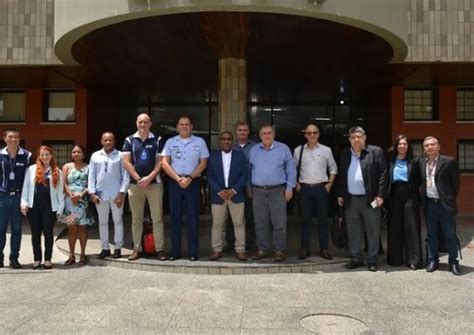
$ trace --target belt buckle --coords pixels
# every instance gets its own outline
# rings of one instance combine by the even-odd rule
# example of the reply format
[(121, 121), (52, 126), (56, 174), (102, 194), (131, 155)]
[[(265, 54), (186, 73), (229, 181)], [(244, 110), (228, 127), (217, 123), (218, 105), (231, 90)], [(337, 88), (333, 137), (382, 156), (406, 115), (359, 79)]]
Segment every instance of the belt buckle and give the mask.
[(8, 193), (10, 196), (13, 196), (17, 194), (17, 192), (16, 191), (13, 191)]

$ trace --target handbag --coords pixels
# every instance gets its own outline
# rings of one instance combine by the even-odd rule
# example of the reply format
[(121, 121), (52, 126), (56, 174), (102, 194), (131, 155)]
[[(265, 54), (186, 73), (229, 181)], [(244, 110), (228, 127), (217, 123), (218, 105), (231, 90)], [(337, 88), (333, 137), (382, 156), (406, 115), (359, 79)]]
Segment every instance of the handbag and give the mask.
[(342, 249), (347, 248), (347, 233), (346, 224), (344, 216), (344, 207), (339, 207), (338, 211), (335, 216), (333, 224), (331, 230), (331, 234), (333, 243), (337, 248)]

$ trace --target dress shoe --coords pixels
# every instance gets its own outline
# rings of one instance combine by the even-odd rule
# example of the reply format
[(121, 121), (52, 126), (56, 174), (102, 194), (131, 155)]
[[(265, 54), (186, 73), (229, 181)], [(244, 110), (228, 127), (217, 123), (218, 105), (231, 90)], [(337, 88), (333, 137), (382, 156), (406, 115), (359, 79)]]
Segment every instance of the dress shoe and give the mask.
[(99, 257), (98, 255), (99, 259), (105, 259), (103, 258), (107, 257), (111, 255), (110, 250), (106, 249), (102, 249), (102, 250), (99, 255)]
[(458, 276), (462, 274), (461, 273), (460, 268), (458, 264), (449, 264), (449, 269), (453, 274)]
[(410, 264), (409, 267), (411, 270), (415, 271), (419, 268), (414, 264)]
[(247, 259), (246, 253), (244, 252), (236, 252), (236, 258), (240, 261), (246, 261)]
[(41, 262), (39, 261), (35, 261), (33, 264), (33, 270), (36, 270), (40, 268), (41, 266)]
[(66, 266), (70, 266), (74, 264), (75, 264), (75, 256), (69, 256), (68, 260), (63, 264)]
[(181, 256), (175, 256), (171, 255), (169, 258), (169, 261), (173, 261), (181, 259)]
[(19, 259), (14, 258), (10, 258), (10, 268), (17, 269), (21, 269), (22, 267), (18, 260)]
[(122, 249), (115, 249), (113, 254), (113, 258), (116, 259), (120, 258), (122, 257), (121, 250)]
[(426, 268), (426, 272), (433, 272), (437, 270), (438, 268), (438, 263), (433, 261), (432, 261), (430, 262), (429, 262)]
[(368, 271), (373, 272), (377, 272), (378, 270), (378, 265), (376, 263), (372, 263), (368, 265)]
[(44, 269), (49, 270), (53, 268), (53, 265), (51, 261), (50, 260), (46, 260), (44, 263)]
[(165, 251), (161, 250), (157, 252), (157, 259), (161, 261), (165, 261), (169, 259), (169, 257), (166, 253)]
[(189, 259), (189, 261), (194, 262), (194, 261), (198, 261), (200, 259), (196, 256), (190, 256)]
[(0, 261), (0, 268), (3, 268), (4, 266), (4, 262), (2, 261)]
[(329, 254), (328, 249), (321, 249), (320, 252), (320, 257), (322, 257), (322, 258), (327, 260), (331, 260), (334, 258)]
[(86, 255), (80, 255), (80, 259), (78, 263), (79, 265), (83, 266), (87, 264), (88, 263), (88, 259)]
[(268, 257), (268, 256), (264, 251), (260, 250), (259, 250), (253, 255), (252, 259), (255, 260), (260, 260)]
[(284, 262), (286, 260), (286, 256), (284, 252), (280, 251), (276, 251), (278, 252), (275, 252), (274, 257), (274, 261), (277, 262)]
[(345, 264), (345, 268), (350, 270), (353, 269), (364, 266), (364, 263), (361, 261), (357, 261), (351, 260), (349, 263)]
[(134, 261), (140, 258), (141, 256), (141, 255), (140, 251), (136, 250), (134, 250), (130, 256), (128, 258), (129, 261)]
[(305, 249), (301, 249), (298, 254), (297, 258), (300, 259), (305, 259), (309, 257), (310, 257), (310, 253), (309, 250), (304, 248)]
[(222, 256), (222, 252), (217, 251), (213, 251), (210, 256), (209, 259), (211, 261), (215, 261), (221, 258)]

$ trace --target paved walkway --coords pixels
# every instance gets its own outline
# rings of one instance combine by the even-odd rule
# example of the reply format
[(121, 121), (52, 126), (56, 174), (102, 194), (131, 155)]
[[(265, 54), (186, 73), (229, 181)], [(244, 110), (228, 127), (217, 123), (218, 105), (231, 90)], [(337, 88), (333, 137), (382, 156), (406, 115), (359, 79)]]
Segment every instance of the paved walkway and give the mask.
[[(390, 333), (463, 334), (474, 333), (474, 274), (474, 219), (462, 219), (458, 229), (463, 247), (462, 276), (456, 277), (447, 271), (447, 257), (443, 256), (441, 269), (431, 274), (421, 271), (412, 271), (405, 268), (393, 268), (383, 264), (379, 272), (371, 273), (364, 268), (354, 271), (347, 271), (341, 266), (309, 273), (242, 275), (208, 275), (163, 273), (94, 266), (66, 268), (59, 264), (51, 271), (31, 269), (32, 255), (28, 231), (25, 227), (21, 257), (21, 262), (26, 265), (23, 270), (0, 269), (0, 334), (60, 333), (117, 334), (304, 334), (313, 331), (330, 334), (343, 333), (385, 334)], [(67, 258), (55, 248), (53, 262), (61, 263)]]

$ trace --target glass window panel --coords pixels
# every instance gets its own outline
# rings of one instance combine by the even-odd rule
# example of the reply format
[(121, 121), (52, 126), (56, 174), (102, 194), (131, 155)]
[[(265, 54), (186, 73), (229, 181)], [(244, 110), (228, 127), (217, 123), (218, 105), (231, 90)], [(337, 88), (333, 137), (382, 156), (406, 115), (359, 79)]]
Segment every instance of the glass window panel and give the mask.
[(75, 120), (75, 92), (48, 92), (48, 110), (47, 121), (66, 121), (70, 122)]
[(55, 158), (57, 162), (59, 167), (61, 167), (66, 163), (71, 161), (71, 153), (73, 146), (74, 148), (75, 142), (72, 140), (64, 140), (62, 141), (42, 141), (42, 144), (49, 146), (53, 149), (53, 155)]
[(0, 122), (25, 122), (25, 92), (0, 92)]

